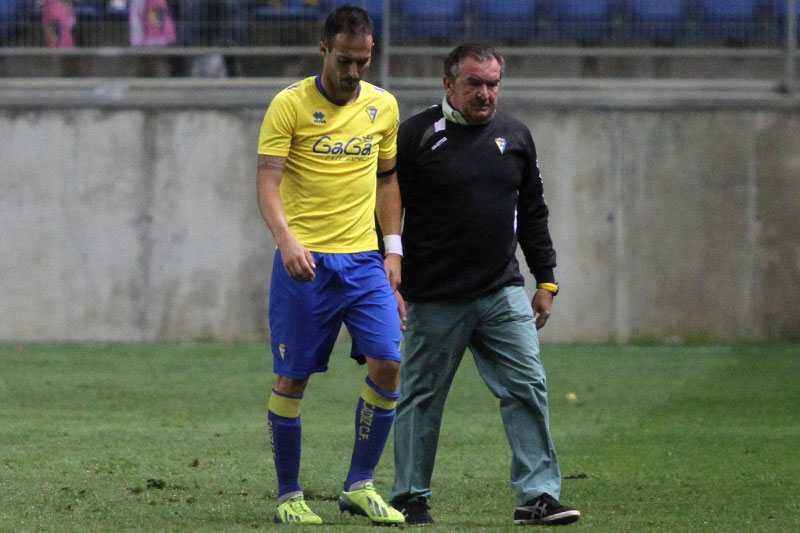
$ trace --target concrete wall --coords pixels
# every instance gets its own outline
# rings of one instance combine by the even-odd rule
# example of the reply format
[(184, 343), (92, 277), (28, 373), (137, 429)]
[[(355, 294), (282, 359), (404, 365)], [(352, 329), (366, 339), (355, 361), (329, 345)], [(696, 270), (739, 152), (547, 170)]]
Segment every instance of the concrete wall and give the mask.
[[(258, 129), (265, 106), (277, 88), (251, 88), (248, 96), (221, 87), (208, 99), (181, 87), (168, 98), (129, 95), (110, 102), (95, 88), (76, 100), (68, 93), (52, 96), (18, 87), (0, 100), (0, 340), (119, 339), (263, 338), (268, 335), (266, 313), (273, 244), (255, 204), (255, 152)], [(545, 89), (501, 92), (501, 105), (529, 125), (537, 142), (559, 262), (557, 277), (562, 286), (552, 320), (541, 336), (546, 341), (629, 339), (633, 337), (734, 339), (800, 337), (800, 108), (796, 100), (772, 94), (713, 100), (653, 92), (621, 98), (619, 92), (554, 94)], [(438, 91), (397, 91), (404, 117), (440, 99)]]

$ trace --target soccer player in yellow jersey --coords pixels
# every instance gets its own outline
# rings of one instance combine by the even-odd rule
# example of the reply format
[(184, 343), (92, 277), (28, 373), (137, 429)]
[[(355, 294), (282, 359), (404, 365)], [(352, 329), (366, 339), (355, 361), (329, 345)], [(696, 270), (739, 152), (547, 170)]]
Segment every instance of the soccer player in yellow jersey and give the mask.
[[(394, 419), (400, 361), (401, 318), (394, 292), (401, 280), (401, 201), (395, 172), (396, 138), (400, 115), (393, 95), (361, 79), (369, 68), (373, 44), (373, 26), (366, 11), (345, 5), (327, 17), (320, 49), (324, 61), (321, 74), (293, 84), (276, 95), (267, 111), (260, 131), (257, 182), (259, 208), (277, 246), (270, 288), (270, 321), (274, 371), (277, 379), (269, 400), (269, 427), (278, 483), (278, 500), (275, 523), (321, 524), (323, 520), (306, 505), (298, 479), (301, 454), (300, 405), (310, 374), (325, 371), (342, 322), (353, 337), (353, 353), (366, 356), (368, 374), (355, 410), (355, 439), (350, 466), (339, 501), (340, 510), (369, 517), (374, 523), (393, 524), (404, 523), (404, 516), (385, 502), (373, 487), (373, 477)], [(375, 212), (384, 236), (385, 259), (378, 253)]]

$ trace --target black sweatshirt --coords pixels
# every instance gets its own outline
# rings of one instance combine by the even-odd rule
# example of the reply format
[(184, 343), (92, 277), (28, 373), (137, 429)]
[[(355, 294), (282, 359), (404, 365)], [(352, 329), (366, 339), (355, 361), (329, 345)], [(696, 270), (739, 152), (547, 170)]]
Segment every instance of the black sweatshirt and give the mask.
[(532, 274), (538, 283), (552, 282), (556, 258), (548, 228), (548, 209), (544, 199), (534, 143), (528, 128), (520, 121), (499, 111), (487, 124), (477, 126), (461, 125), (445, 120), (440, 104), (402, 122), (398, 135), (398, 178), (405, 212), (402, 238), (404, 250), (401, 293), (405, 299), (414, 302), (473, 299), (508, 286), (525, 284), (515, 254), (518, 240)]

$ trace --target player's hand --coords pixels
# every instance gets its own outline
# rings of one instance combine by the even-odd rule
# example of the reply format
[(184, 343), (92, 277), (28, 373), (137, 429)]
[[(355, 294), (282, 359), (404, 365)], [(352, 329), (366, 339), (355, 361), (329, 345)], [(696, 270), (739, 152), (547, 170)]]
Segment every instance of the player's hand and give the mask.
[(384, 266), (388, 280), (393, 290), (397, 290), (397, 289), (401, 282), (402, 256), (391, 253), (386, 255), (384, 262)]
[(310, 251), (304, 247), (293, 237), (279, 246), (285, 270), (290, 277), (297, 281), (309, 282), (314, 280), (316, 264)]
[(554, 295), (550, 292), (543, 289), (538, 289), (535, 293), (532, 302), (532, 307), (536, 323), (537, 330), (541, 330), (546, 324), (551, 314)]
[(401, 324), (401, 331), (406, 331), (407, 327), (407, 315), (405, 303), (403, 298), (399, 291), (395, 290), (394, 294), (398, 304), (398, 311)]

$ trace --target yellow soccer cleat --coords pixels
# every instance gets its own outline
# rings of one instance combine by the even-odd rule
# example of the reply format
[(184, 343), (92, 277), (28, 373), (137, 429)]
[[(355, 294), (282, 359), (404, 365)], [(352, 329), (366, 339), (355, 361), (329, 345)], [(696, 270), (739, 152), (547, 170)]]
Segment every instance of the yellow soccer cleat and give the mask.
[(351, 491), (345, 491), (339, 496), (338, 503), (341, 512), (347, 512), (368, 517), (374, 524), (383, 525), (397, 525), (405, 522), (405, 518), (403, 514), (386, 503), (375, 489), (372, 483), (366, 483), (363, 489)]
[(293, 496), (280, 505), (278, 505), (274, 519), (274, 523), (301, 524), (318, 525), (323, 523), (322, 518), (309, 509), (305, 502), (303, 494), (301, 493)]

